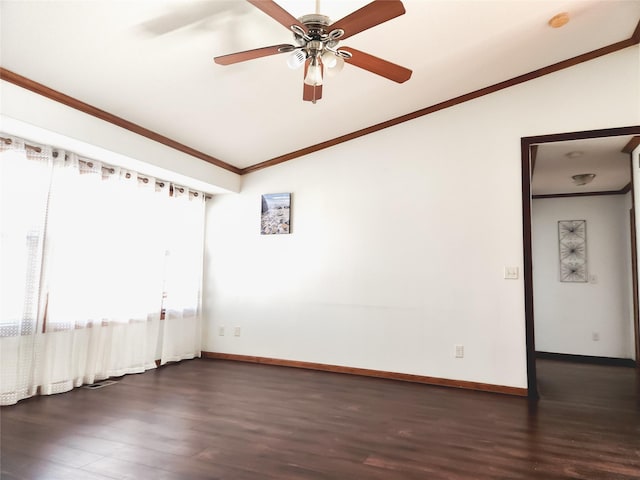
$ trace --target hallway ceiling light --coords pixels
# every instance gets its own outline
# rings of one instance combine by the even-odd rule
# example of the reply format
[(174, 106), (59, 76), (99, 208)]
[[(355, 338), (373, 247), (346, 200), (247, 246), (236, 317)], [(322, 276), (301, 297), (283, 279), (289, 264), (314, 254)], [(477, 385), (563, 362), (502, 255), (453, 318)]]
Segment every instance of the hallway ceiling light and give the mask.
[(594, 179), (596, 175), (592, 173), (585, 173), (581, 174), (577, 174), (572, 176), (573, 181), (576, 186), (583, 186), (588, 184)]

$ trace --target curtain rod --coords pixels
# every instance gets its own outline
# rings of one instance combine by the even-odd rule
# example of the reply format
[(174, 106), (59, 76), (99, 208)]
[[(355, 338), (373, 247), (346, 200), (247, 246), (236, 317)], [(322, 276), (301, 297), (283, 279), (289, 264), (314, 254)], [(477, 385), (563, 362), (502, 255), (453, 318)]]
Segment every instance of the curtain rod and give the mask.
[[(25, 143), (24, 145), (26, 150), (30, 150), (38, 153), (42, 153), (42, 148), (38, 146)], [(103, 164), (102, 169), (107, 171), (112, 174), (116, 173), (114, 166)], [(11, 138), (0, 137), (0, 141), (10, 146), (13, 142)], [(169, 182), (171, 190), (176, 189), (181, 193), (184, 193), (184, 187), (175, 186), (170, 182)], [(79, 162), (84, 164), (93, 169), (93, 162), (86, 160), (79, 160)], [(138, 179), (144, 183), (148, 183), (149, 178), (139, 176)], [(162, 188), (165, 186), (165, 181), (159, 180), (155, 183)], [(213, 198), (211, 195), (203, 193), (205, 200)], [(52, 154), (56, 159), (58, 156), (58, 152), (53, 152)], [(198, 196), (200, 192), (194, 190), (194, 196)], [(130, 178), (131, 174), (127, 171), (126, 178)]]

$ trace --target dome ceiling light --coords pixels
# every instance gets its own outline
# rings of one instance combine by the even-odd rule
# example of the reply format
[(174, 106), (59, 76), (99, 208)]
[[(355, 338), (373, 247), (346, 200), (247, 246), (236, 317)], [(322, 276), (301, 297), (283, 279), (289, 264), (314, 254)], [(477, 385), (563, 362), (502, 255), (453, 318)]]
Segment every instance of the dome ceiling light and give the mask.
[(580, 174), (577, 174), (572, 176), (573, 182), (576, 186), (584, 186), (592, 182), (593, 180), (596, 176), (594, 173), (584, 173)]

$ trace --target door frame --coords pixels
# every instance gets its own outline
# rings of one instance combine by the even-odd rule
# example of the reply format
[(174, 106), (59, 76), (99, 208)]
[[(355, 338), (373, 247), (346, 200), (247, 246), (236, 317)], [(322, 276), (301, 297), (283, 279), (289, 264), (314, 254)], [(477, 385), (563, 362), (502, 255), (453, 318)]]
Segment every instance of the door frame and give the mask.
[[(535, 159), (535, 145), (546, 143), (607, 137), (634, 135), (640, 135), (640, 126), (623, 127), (526, 137), (521, 137), (522, 183), (523, 242), (524, 258), (523, 272), (524, 286), (525, 327), (528, 396), (533, 399), (538, 397), (535, 341), (534, 312), (533, 271), (531, 208), (532, 203), (531, 188), (532, 159)], [(634, 329), (636, 352), (640, 352), (640, 334), (638, 324), (638, 279), (636, 273), (632, 277), (634, 296), (633, 300), (634, 322)], [(635, 213), (633, 174), (631, 177), (632, 209)], [(636, 240), (637, 232), (631, 229), (632, 245), (637, 245)], [(636, 365), (640, 368), (640, 359), (636, 353)], [(637, 262), (637, 255), (632, 255), (632, 263)], [(637, 272), (637, 265), (633, 264), (632, 268)], [(629, 153), (631, 157), (631, 149)]]

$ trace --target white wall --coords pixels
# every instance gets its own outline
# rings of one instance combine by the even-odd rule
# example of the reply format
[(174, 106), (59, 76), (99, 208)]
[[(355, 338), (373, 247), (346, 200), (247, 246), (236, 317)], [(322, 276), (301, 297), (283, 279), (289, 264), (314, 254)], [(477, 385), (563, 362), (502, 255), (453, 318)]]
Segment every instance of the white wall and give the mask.
[[(631, 262), (629, 212), (631, 194), (623, 195), (539, 199), (532, 201), (532, 224), (535, 336), (537, 351), (620, 358), (635, 358), (631, 289)], [(587, 268), (591, 281), (587, 283), (574, 283), (560, 282), (559, 269), (558, 220), (586, 220), (587, 248)], [(598, 336), (598, 340), (593, 339), (594, 334)]]
[[(524, 136), (638, 124), (640, 76), (637, 46), (437, 113), (246, 176), (241, 194), (216, 197), (208, 204), (205, 297), (205, 350), (367, 368), (519, 387), (527, 387), (523, 280), (503, 280), (503, 267), (523, 265), (520, 138)], [(260, 194), (292, 191), (292, 235), (259, 236)], [(454, 344), (464, 344), (465, 359), (454, 359)], [(235, 325), (243, 328), (240, 338), (229, 334)], [(219, 326), (226, 326), (227, 335), (218, 336)]]
[(209, 193), (236, 192), (240, 190), (240, 179), (238, 175), (94, 117), (7, 82), (0, 80), (0, 131), (36, 142), (70, 150), (85, 156), (132, 169)]

